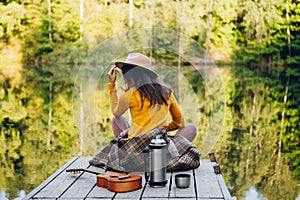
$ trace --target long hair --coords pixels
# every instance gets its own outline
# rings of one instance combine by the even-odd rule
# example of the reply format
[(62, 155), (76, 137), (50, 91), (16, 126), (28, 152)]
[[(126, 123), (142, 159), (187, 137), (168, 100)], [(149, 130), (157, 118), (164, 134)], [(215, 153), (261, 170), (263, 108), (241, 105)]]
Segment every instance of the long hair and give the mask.
[(172, 92), (171, 88), (166, 85), (166, 84), (153, 74), (148, 72), (147, 70), (140, 67), (132, 66), (128, 65), (124, 65), (121, 69), (122, 69), (122, 73), (124, 78), (124, 81), (127, 86), (126, 90), (128, 90), (132, 87), (135, 87), (138, 91), (140, 93), (142, 105), (141, 108), (142, 109), (144, 105), (144, 98), (149, 99), (150, 103), (149, 107), (154, 106), (157, 104), (161, 105), (166, 104), (164, 105), (168, 105), (167, 99), (168, 100)]

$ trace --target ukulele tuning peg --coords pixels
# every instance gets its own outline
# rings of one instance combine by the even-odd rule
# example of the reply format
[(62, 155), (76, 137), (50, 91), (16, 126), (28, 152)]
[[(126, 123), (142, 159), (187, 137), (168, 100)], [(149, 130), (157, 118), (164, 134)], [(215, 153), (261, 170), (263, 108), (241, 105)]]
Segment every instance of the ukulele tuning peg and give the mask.
[(81, 172), (79, 171), (71, 171), (69, 172), (71, 176), (77, 176), (81, 174)]

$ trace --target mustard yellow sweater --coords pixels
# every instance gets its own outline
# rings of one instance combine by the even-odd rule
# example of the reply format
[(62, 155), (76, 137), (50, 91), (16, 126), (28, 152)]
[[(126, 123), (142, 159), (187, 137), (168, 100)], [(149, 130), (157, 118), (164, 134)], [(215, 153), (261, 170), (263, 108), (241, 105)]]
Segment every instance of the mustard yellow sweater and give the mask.
[(147, 132), (157, 127), (164, 126), (169, 131), (175, 130), (184, 125), (182, 114), (180, 109), (175, 98), (173, 93), (168, 100), (168, 106), (164, 104), (160, 106), (160, 105), (149, 107), (150, 101), (147, 99), (144, 100), (144, 104), (142, 110), (141, 107), (142, 104), (140, 94), (136, 88), (131, 88), (123, 94), (122, 94), (119, 99), (115, 88), (115, 84), (109, 83), (108, 88), (110, 93), (110, 97), (111, 109), (114, 116), (120, 116), (130, 109), (131, 119), (131, 124), (130, 129), (128, 134), (130, 138)]

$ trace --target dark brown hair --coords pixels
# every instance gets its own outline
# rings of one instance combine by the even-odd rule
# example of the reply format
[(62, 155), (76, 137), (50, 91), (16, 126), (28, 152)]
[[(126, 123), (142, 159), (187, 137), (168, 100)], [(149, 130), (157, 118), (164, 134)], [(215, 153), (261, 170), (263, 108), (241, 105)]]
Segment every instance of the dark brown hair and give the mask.
[(128, 65), (124, 65), (121, 69), (122, 69), (122, 73), (124, 78), (125, 83), (127, 86), (126, 90), (128, 90), (132, 87), (134, 87), (139, 91), (141, 98), (142, 105), (141, 108), (142, 109), (144, 103), (144, 99), (146, 98), (150, 101), (150, 105), (149, 107), (156, 105), (156, 104), (163, 105), (163, 104), (168, 105), (167, 101), (170, 96), (172, 92), (171, 88), (166, 85), (155, 75), (147, 70), (137, 66)]

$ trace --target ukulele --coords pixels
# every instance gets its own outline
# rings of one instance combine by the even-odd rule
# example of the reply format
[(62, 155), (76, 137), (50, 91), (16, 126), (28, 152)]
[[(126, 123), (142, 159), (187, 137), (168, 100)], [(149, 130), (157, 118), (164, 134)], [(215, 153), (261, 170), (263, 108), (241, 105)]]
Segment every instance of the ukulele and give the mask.
[(110, 172), (106, 174), (103, 174), (92, 171), (85, 169), (77, 168), (79, 169), (67, 169), (66, 172), (70, 172), (74, 173), (82, 171), (90, 173), (97, 175), (97, 181), (96, 185), (99, 187), (105, 188), (112, 192), (117, 192), (119, 193), (132, 191), (140, 189), (142, 186), (142, 177), (138, 175), (132, 174), (123, 173), (115, 172)]

